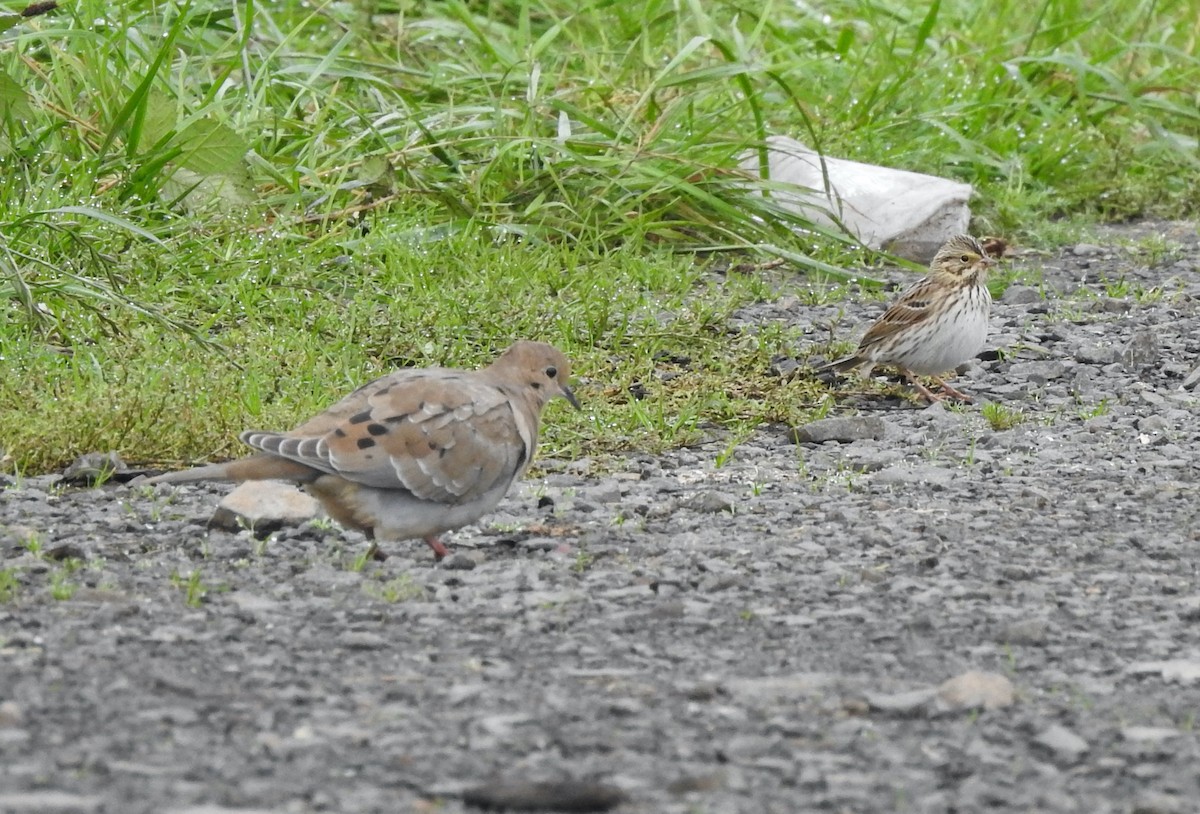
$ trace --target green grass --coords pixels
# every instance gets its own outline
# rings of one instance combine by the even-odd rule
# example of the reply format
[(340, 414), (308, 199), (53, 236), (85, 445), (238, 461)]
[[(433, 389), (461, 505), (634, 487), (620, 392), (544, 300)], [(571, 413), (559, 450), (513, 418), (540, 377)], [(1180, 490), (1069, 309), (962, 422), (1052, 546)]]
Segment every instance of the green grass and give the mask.
[(1022, 410), (1005, 406), (997, 402), (985, 402), (981, 409), (981, 415), (993, 430), (1000, 431), (1011, 429), (1027, 419)]
[(955, 177), (977, 185), (977, 229), (1033, 244), (1062, 238), (1066, 224), (1145, 215), (1194, 216), (1200, 195), (1197, 18), (1187, 3), (1002, 0), (981, 12), (974, 3), (829, 2), (816, 15), (793, 3), (522, 0), (365, 3), (113, 4), (81, 0), (41, 17), (0, 16), (0, 415), (0, 459), (17, 471), (43, 472), (85, 451), (117, 449), (129, 460), (177, 464), (234, 455), (239, 429), (293, 425), (363, 381), (401, 365), (479, 365), (519, 336), (552, 341), (574, 359), (586, 411), (550, 408), (544, 452), (564, 456), (688, 444), (713, 422), (741, 434), (763, 421), (800, 421), (822, 402), (820, 385), (770, 376), (771, 355), (794, 352), (804, 325), (745, 336), (726, 327), (736, 307), (774, 294), (755, 273), (720, 274), (725, 265), (781, 261), (794, 274), (861, 276), (874, 262), (834, 235), (809, 230), (760, 192), (771, 184), (734, 171), (735, 159), (773, 133), (789, 133), (836, 155)]
[(204, 580), (204, 574), (198, 568), (191, 571), (187, 575), (181, 574), (177, 571), (170, 572), (170, 583), (184, 593), (184, 604), (190, 607), (200, 607), (211, 592), (223, 593), (229, 590), (227, 586), (210, 587)]
[(0, 604), (11, 602), (16, 600), (20, 592), (20, 582), (17, 573), (15, 569), (0, 569)]
[(420, 600), (424, 598), (426, 594), (425, 588), (414, 580), (410, 574), (405, 573), (388, 580), (373, 580), (364, 582), (362, 586), (363, 593), (382, 602), (393, 604)]

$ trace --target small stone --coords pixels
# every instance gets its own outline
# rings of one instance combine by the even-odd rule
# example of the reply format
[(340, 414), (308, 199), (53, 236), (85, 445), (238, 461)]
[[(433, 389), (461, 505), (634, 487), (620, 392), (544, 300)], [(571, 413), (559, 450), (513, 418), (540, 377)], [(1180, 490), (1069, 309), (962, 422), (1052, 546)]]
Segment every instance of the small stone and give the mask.
[(1060, 725), (1053, 725), (1037, 735), (1034, 739), (1035, 743), (1051, 751), (1056, 757), (1065, 762), (1075, 762), (1088, 751), (1089, 745), (1084, 739), (1070, 730)]
[(968, 671), (945, 681), (937, 690), (938, 706), (944, 710), (964, 710), (981, 708), (987, 710), (997, 709), (1009, 706), (1014, 703), (1015, 693), (1012, 682), (1003, 675), (980, 671)]
[(1181, 732), (1177, 729), (1168, 727), (1130, 726), (1120, 729), (1121, 735), (1125, 740), (1138, 743), (1156, 743), (1180, 736)]
[(785, 356), (778, 356), (771, 359), (767, 370), (771, 374), (785, 379), (791, 377), (800, 367), (799, 361), (793, 357)]
[(1117, 349), (1110, 345), (1086, 344), (1077, 349), (1075, 353), (1075, 360), (1083, 364), (1096, 365), (1105, 365), (1117, 362), (1120, 355)]
[(680, 505), (691, 510), (706, 513), (716, 513), (732, 511), (734, 503), (733, 497), (711, 490), (707, 490), (691, 496), (681, 501)]
[(671, 794), (680, 795), (699, 792), (712, 792), (720, 790), (727, 780), (727, 773), (721, 769), (703, 774), (682, 776), (668, 784), (667, 789)]
[[(21, 752), (27, 749), (32, 736), (28, 730), (19, 728), (0, 728), (0, 750), (16, 752)], [(0, 809), (1, 813), (5, 809)]]
[(91, 486), (110, 478), (115, 474), (127, 471), (128, 467), (116, 451), (87, 453), (76, 458), (62, 473), (62, 481), (71, 485), (82, 485)]
[(1156, 332), (1149, 328), (1143, 327), (1136, 330), (1130, 340), (1121, 352), (1121, 362), (1127, 370), (1133, 370), (1138, 368), (1152, 365), (1158, 361), (1161, 353), (1160, 346)]
[(45, 559), (52, 561), (81, 560), (87, 560), (86, 552), (79, 546), (73, 543), (64, 543), (59, 545), (53, 546), (46, 550), (44, 554)]
[(1061, 361), (1053, 360), (1039, 361), (1021, 362), (1011, 365), (1008, 370), (1008, 375), (1013, 378), (1023, 378), (1035, 385), (1041, 386), (1052, 380), (1060, 378), (1066, 373), (1066, 367)]
[(902, 465), (897, 465), (879, 471), (872, 476), (872, 480), (875, 484), (884, 485), (926, 484), (934, 486), (940, 489), (945, 488), (961, 476), (961, 472), (942, 467), (928, 466), (918, 466), (910, 467)]
[(593, 464), (592, 459), (584, 457), (569, 462), (564, 466), (564, 471), (570, 474), (585, 476), (591, 471)]
[(1072, 254), (1077, 257), (1090, 257), (1100, 255), (1105, 252), (1104, 248), (1096, 244), (1084, 243), (1078, 243), (1071, 250)]
[(0, 728), (14, 728), (20, 726), (24, 717), (22, 709), (16, 702), (10, 700), (8, 701), (0, 702)]
[(1173, 794), (1154, 791), (1148, 791), (1140, 794), (1133, 806), (1131, 814), (1186, 814), (1190, 812), (1194, 814), (1193, 804), (1188, 802), (1186, 798)]
[(1011, 285), (1005, 291), (1000, 300), (1001, 303), (1019, 305), (1037, 303), (1043, 300), (1042, 294), (1035, 288), (1029, 286), (1019, 285)]
[(796, 673), (791, 675), (769, 676), (731, 679), (726, 681), (723, 686), (729, 695), (743, 703), (762, 705), (818, 697), (836, 683), (836, 678), (829, 673)]
[(6, 814), (86, 814), (103, 811), (103, 798), (52, 790), (9, 793), (0, 793), (0, 810)]
[(686, 680), (674, 686), (674, 690), (689, 700), (703, 702), (714, 700), (725, 692), (724, 687), (718, 682), (714, 680), (700, 680), (696, 681)]
[(284, 527), (298, 526), (318, 516), (320, 508), (316, 500), (292, 485), (278, 481), (249, 481), (239, 485), (222, 500), (209, 521), (209, 526), (234, 531), (249, 528), (256, 537), (264, 537)]
[(1132, 310), (1132, 302), (1126, 299), (1120, 299), (1108, 297), (1104, 297), (1094, 301), (1088, 306), (1087, 310), (1092, 313), (1111, 314), (1122, 314)]
[(824, 443), (828, 441), (835, 441), (846, 443), (863, 440), (879, 440), (885, 437), (888, 425), (884, 419), (873, 416), (856, 416), (820, 419), (793, 429), (791, 436), (794, 443)]
[(855, 471), (865, 473), (873, 473), (895, 464), (904, 458), (904, 453), (893, 449), (882, 450), (876, 449), (866, 449), (855, 454), (849, 459), (851, 468)]
[(871, 710), (902, 716), (912, 716), (926, 712), (930, 709), (931, 704), (937, 695), (937, 690), (933, 688), (925, 688), (916, 690), (892, 694), (876, 693), (866, 693), (865, 699)]
[(1161, 433), (1170, 429), (1171, 425), (1167, 419), (1160, 415), (1151, 415), (1139, 418), (1137, 422), (1137, 429), (1143, 433)]
[(610, 785), (590, 781), (570, 780), (547, 782), (536, 782), (508, 779), (499, 781), (493, 781), (464, 791), (463, 800), (467, 805), (490, 810), (536, 811), (602, 812), (611, 810), (625, 801), (625, 795), (618, 789)]
[(703, 578), (696, 587), (700, 592), (709, 593), (722, 591), (739, 586), (743, 584), (743, 580), (737, 573), (727, 573), (723, 574), (711, 574)]
[(1182, 383), (1181, 387), (1184, 389), (1194, 389), (1200, 382), (1200, 367), (1197, 367), (1189, 373)]
[(233, 807), (227, 807), (215, 804), (203, 804), (181, 808), (166, 809), (162, 814), (273, 814), (277, 809)]
[(455, 552), (441, 561), (441, 568), (448, 570), (472, 570), (476, 568), (478, 564), (475, 554), (482, 556), (482, 552)]
[(381, 635), (365, 631), (348, 631), (340, 637), (341, 644), (351, 650), (380, 650), (390, 646), (389, 641)]
[(618, 481), (610, 479), (599, 483), (594, 486), (580, 491), (580, 496), (599, 504), (610, 504), (622, 502), (622, 491)]
[(1045, 620), (1037, 619), (1026, 619), (1013, 622), (1003, 627), (997, 636), (997, 642), (1022, 645), (1040, 645), (1045, 643), (1047, 638), (1047, 624)]
[(1159, 675), (1166, 681), (1170, 683), (1174, 682), (1183, 685), (1190, 685), (1200, 681), (1200, 661), (1181, 659), (1173, 660), (1137, 662), (1126, 668), (1126, 672), (1133, 675)]

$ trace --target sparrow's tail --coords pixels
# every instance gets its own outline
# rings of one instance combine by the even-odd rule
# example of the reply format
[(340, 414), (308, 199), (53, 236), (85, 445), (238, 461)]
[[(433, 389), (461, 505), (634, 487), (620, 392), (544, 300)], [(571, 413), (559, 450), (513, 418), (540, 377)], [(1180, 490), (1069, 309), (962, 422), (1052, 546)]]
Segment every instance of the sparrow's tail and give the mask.
[(817, 373), (835, 372), (840, 373), (846, 373), (862, 365), (867, 361), (856, 354), (831, 362), (816, 369)]

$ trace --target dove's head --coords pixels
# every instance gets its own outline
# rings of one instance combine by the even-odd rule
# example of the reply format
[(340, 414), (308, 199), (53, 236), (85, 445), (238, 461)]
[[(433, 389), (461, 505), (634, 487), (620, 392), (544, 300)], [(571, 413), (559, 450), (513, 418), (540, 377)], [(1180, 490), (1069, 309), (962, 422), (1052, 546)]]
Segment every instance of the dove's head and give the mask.
[(497, 375), (531, 393), (539, 408), (558, 396), (565, 398), (576, 410), (581, 408), (569, 385), (570, 364), (565, 355), (555, 348), (545, 343), (523, 340), (515, 343), (502, 353), (491, 366)]
[(932, 274), (950, 284), (965, 285), (982, 285), (986, 278), (988, 269), (994, 263), (984, 248), (976, 239), (968, 235), (963, 234), (954, 236), (943, 245), (934, 258), (931, 264)]

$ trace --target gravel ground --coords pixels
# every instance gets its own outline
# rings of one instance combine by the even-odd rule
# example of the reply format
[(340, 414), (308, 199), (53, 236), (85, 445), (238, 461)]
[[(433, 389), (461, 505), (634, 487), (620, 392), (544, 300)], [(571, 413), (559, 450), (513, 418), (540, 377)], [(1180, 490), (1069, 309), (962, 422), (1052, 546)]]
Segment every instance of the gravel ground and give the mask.
[[(660, 456), (633, 455), (617, 474), (592, 475), (588, 461), (544, 462), (552, 474), (516, 488), (489, 523), (450, 536), (455, 557), (435, 567), (424, 545), (393, 546), (391, 559), (353, 570), (364, 539), (315, 522), (268, 537), (205, 529), (223, 487), (64, 489), (34, 477), (0, 491), (0, 812), (461, 812), (504, 792), (526, 807), (678, 814), (733, 812), (1194, 812), (1200, 810), (1200, 630), (1197, 369), (1200, 365), (1200, 244), (1194, 224), (1140, 224), (1052, 256), (1024, 255), (1012, 262), (1028, 279), (994, 307), (988, 350), (955, 382), (978, 398), (964, 410), (917, 406), (885, 394), (847, 396), (833, 420), (810, 426), (799, 444), (785, 427), (764, 430), (726, 455), (728, 438)], [(735, 328), (780, 321), (811, 326), (815, 343), (844, 308), (838, 333), (857, 335), (883, 302), (807, 306), (801, 294), (743, 310)], [(1021, 420), (996, 430), (986, 418)]]

